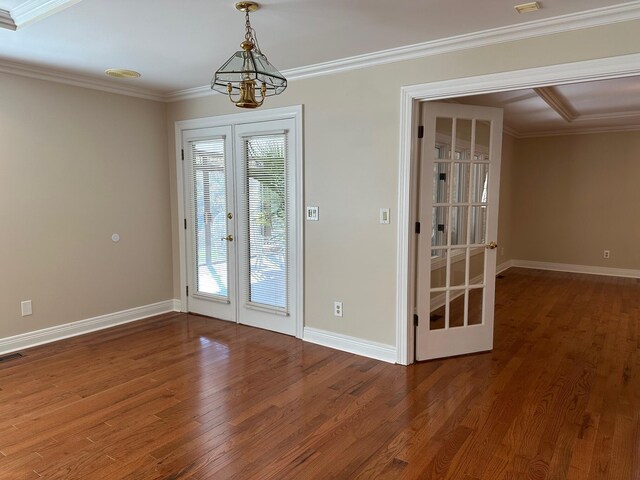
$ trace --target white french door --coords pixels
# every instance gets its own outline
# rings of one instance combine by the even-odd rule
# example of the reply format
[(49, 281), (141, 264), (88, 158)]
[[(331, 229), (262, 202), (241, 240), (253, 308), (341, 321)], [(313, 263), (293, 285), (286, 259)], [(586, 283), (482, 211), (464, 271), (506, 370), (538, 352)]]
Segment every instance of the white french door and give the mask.
[(218, 127), (187, 130), (182, 134), (184, 156), (183, 169), (185, 200), (186, 259), (188, 283), (188, 310), (203, 315), (267, 329), (291, 335), (296, 334), (296, 251), (296, 176), (295, 119), (288, 119), (235, 124)]
[(235, 232), (235, 207), (233, 155), (233, 134), (231, 125), (187, 131), (183, 133), (183, 144), (185, 191), (185, 217), (188, 284), (188, 307), (190, 311), (225, 320), (236, 321), (236, 306), (237, 296), (234, 286), (236, 282), (237, 271), (235, 267), (236, 253), (233, 243)]
[(493, 329), (499, 184), (502, 132), (502, 109), (443, 103), (428, 102), (422, 105), (422, 118), (424, 133), (421, 149), (418, 212), (420, 227), (417, 257), (416, 309), (419, 321), (416, 331), (416, 360), (425, 360), (489, 350), (493, 348)]

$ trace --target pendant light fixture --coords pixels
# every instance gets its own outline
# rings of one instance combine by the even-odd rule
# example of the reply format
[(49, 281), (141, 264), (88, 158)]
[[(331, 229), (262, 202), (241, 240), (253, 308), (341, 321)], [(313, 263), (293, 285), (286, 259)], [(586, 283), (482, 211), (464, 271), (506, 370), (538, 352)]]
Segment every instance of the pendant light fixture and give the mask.
[(241, 108), (256, 108), (262, 105), (266, 97), (282, 93), (287, 88), (287, 80), (267, 59), (261, 51), (257, 40), (255, 31), (250, 24), (249, 13), (258, 10), (259, 6), (256, 2), (244, 1), (235, 4), (236, 9), (245, 13), (245, 39), (240, 45), (242, 49), (238, 51), (227, 60), (216, 72), (211, 84), (212, 89), (229, 96), (230, 100), (237, 106)]

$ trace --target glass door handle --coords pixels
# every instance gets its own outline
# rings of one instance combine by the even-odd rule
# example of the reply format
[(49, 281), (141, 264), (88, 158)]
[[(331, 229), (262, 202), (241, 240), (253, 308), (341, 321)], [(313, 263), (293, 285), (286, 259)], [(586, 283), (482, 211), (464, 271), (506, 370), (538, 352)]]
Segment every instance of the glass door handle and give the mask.
[(229, 234), (229, 235), (225, 236), (227, 237), (222, 237), (221, 240), (225, 240), (231, 242), (233, 241), (233, 236)]
[(498, 246), (499, 245), (495, 242), (493, 241), (488, 244), (484, 246), (488, 249), (496, 249)]

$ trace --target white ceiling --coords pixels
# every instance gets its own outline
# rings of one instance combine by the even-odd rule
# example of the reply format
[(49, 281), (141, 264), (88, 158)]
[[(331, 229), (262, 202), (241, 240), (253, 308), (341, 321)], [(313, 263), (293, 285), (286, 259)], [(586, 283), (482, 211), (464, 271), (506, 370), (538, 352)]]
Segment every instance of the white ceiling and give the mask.
[[(21, 13), (17, 31), (0, 28), (0, 64), (19, 63), (68, 75), (79, 75), (112, 84), (137, 86), (163, 95), (208, 84), (215, 70), (238, 48), (243, 36), (243, 15), (235, 10), (232, 0), (0, 0), (0, 9)], [(273, 64), (283, 71), (388, 49), (504, 27), (519, 25), (595, 9), (640, 3), (615, 0), (542, 0), (542, 10), (522, 15), (515, 12), (513, 0), (264, 0), (262, 9), (251, 16), (262, 48)], [(110, 80), (103, 73), (106, 68), (125, 68), (139, 71), (144, 76), (137, 80)]]
[[(129, 94), (167, 100), (188, 96), (194, 92), (209, 94), (208, 84), (215, 70), (238, 48), (244, 34), (244, 17), (234, 7), (234, 0), (0, 0), (0, 70)], [(431, 54), (466, 45), (524, 37), (566, 29), (640, 18), (640, 1), (600, 0), (543, 0), (541, 11), (519, 15), (512, 7), (521, 0), (262, 0), (261, 9), (250, 16), (262, 49), (277, 68), (293, 78), (350, 65), (355, 69), (369, 61), (392, 61), (407, 55)], [(506, 129), (518, 137), (564, 132), (640, 129), (640, 80), (635, 78), (622, 79), (467, 97), (457, 100), (463, 103), (498, 106), (504, 109)], [(142, 72), (140, 79), (113, 79), (104, 75), (107, 68), (125, 68)]]
[(459, 103), (498, 107), (504, 109), (504, 124), (507, 131), (517, 137), (611, 131), (640, 130), (640, 77), (625, 78), (574, 84), (463, 97), (454, 100)]

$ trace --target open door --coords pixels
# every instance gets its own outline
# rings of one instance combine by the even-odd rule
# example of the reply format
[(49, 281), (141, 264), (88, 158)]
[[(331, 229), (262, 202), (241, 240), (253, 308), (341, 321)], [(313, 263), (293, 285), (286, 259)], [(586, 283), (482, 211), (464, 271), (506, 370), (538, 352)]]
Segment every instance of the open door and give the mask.
[(416, 329), (416, 361), (425, 360), (491, 350), (493, 346), (493, 330), (499, 186), (502, 134), (502, 109), (443, 103), (426, 102), (422, 106), (422, 123), (424, 131), (420, 155), (420, 184), (418, 205), (419, 229), (417, 260), (416, 307), (418, 322)]

